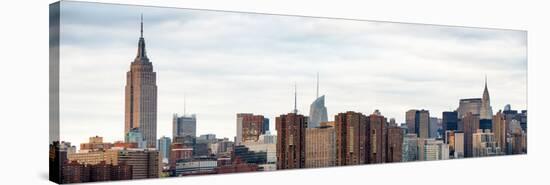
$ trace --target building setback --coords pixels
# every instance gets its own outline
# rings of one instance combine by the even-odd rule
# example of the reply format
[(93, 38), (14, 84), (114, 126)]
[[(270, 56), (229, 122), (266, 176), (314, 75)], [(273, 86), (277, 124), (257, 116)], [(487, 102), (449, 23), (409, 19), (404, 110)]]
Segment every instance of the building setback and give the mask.
[(131, 64), (130, 71), (128, 71), (126, 76), (125, 97), (125, 128), (124, 137), (133, 128), (139, 128), (146, 142), (148, 148), (156, 148), (157, 118), (157, 95), (156, 74), (153, 70), (153, 66), (146, 54), (145, 43), (143, 36), (143, 20), (141, 23), (141, 35), (139, 39), (138, 46), (137, 56)]
[(367, 117), (361, 113), (357, 112), (349, 111), (344, 113), (340, 113), (335, 116), (336, 143), (336, 166), (365, 164), (368, 160), (368, 142)]
[(296, 113), (297, 111), (293, 112), (295, 113), (290, 113), (276, 117), (277, 143), (277, 169), (288, 169), (301, 168), (305, 167), (305, 130), (307, 127), (307, 117)]

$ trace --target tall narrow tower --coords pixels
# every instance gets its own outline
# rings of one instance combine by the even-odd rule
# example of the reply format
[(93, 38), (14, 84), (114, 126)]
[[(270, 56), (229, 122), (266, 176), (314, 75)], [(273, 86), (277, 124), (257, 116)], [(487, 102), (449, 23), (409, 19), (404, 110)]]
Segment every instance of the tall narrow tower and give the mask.
[(487, 85), (487, 78), (485, 75), (485, 85), (483, 94), (482, 99), (480, 111), (480, 119), (485, 119), (489, 120), (492, 119), (493, 115), (492, 112), (492, 108), (490, 104), (490, 98)]
[(131, 62), (130, 71), (128, 71), (126, 75), (125, 98), (125, 135), (129, 133), (132, 128), (137, 128), (142, 135), (148, 148), (156, 148), (157, 118), (157, 95), (156, 74), (153, 70), (152, 64), (147, 56), (146, 52), (145, 41), (143, 37), (143, 16), (141, 16), (140, 33), (140, 37), (138, 43), (138, 47), (137, 54), (133, 62)]

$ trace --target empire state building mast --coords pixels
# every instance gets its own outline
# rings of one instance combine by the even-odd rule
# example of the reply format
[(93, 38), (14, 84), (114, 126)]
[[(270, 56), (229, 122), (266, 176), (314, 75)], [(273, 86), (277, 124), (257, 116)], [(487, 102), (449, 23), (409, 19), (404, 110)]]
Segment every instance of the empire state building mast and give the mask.
[(138, 43), (137, 54), (133, 62), (131, 62), (130, 69), (126, 74), (125, 99), (125, 125), (124, 136), (126, 142), (128, 142), (130, 132), (138, 132), (136, 133), (131, 133), (131, 135), (140, 134), (143, 139), (146, 143), (147, 148), (156, 148), (157, 118), (157, 95), (156, 74), (153, 70), (153, 66), (146, 53), (145, 40), (143, 36), (143, 16), (141, 16), (140, 35)]

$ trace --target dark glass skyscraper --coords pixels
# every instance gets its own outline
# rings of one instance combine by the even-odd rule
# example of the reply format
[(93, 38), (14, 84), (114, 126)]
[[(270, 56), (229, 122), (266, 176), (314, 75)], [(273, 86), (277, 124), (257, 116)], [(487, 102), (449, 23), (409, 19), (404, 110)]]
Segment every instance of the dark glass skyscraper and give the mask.
[(442, 113), (442, 123), (443, 129), (444, 131), (451, 130), (458, 130), (458, 112), (456, 111), (447, 111)]

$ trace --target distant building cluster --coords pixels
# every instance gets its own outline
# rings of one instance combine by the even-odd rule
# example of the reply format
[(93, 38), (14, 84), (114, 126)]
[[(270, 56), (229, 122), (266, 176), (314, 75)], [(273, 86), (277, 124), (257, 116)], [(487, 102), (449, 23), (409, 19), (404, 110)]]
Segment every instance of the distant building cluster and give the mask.
[(527, 110), (512, 110), (510, 104), (493, 114), (486, 80), (482, 98), (460, 99), (456, 110), (442, 112), (440, 118), (425, 109), (411, 109), (404, 112), (405, 123), (397, 124), (394, 118), (387, 119), (378, 109), (369, 114), (352, 111), (341, 112), (328, 119), (325, 95), (319, 96), (319, 78), (317, 74), (317, 96), (310, 106), (309, 116), (299, 114), (296, 108), (297, 101), (295, 92), (294, 110), (289, 113), (281, 114), (275, 118), (276, 135), (270, 131), (269, 118), (253, 113), (236, 113), (236, 134), (233, 140), (226, 138), (217, 138), (215, 134), (207, 134), (197, 135), (198, 116), (194, 114), (173, 114), (172, 129), (172, 137), (163, 136), (157, 139), (157, 97), (156, 74), (146, 54), (142, 23), (141, 36), (138, 43), (138, 52), (127, 74), (125, 101), (125, 120), (124, 141), (106, 142), (99, 136), (90, 137), (88, 143), (81, 143), (78, 151), (70, 142), (56, 141), (50, 144), (50, 171), (52, 180), (62, 183), (71, 183), (152, 178), (210, 174), (291, 169), (417, 161), (426, 161), (517, 154), (527, 153)]

